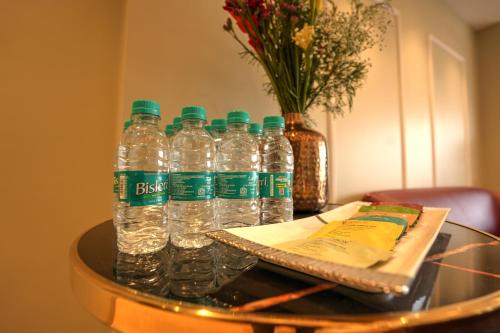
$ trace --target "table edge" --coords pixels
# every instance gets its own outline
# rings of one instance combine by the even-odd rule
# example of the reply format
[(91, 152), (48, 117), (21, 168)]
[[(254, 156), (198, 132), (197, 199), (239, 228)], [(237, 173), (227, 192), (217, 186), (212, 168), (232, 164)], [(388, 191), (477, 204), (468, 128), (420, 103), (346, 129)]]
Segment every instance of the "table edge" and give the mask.
[[(252, 323), (272, 325), (321, 328), (321, 332), (329, 332), (324, 330), (330, 328), (338, 332), (357, 330), (362, 331), (399, 329), (440, 323), (472, 317), (490, 313), (500, 308), (500, 290), (484, 296), (461, 302), (418, 312), (395, 312), (379, 315), (355, 315), (323, 316), (303, 316), (280, 314), (237, 313), (216, 308), (168, 300), (123, 286), (107, 279), (94, 271), (83, 262), (78, 253), (78, 244), (82, 237), (93, 228), (84, 231), (72, 244), (69, 252), (71, 286), (76, 297), (88, 311), (98, 319), (112, 327), (119, 329), (121, 324), (116, 321), (117, 309), (121, 304), (120, 300), (135, 303), (143, 310), (160, 311), (185, 318), (190, 317), (204, 321), (208, 319), (222, 321), (228, 324), (245, 324)], [(486, 232), (469, 227), (453, 221), (445, 221), (481, 233), (499, 241), (499, 238)]]

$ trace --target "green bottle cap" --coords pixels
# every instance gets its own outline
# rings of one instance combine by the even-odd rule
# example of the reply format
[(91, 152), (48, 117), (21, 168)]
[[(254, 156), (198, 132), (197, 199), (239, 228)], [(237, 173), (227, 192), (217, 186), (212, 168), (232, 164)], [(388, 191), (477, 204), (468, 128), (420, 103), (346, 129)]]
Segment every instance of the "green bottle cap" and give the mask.
[(221, 130), (226, 130), (227, 123), (226, 119), (213, 119), (211, 124), (212, 128), (212, 129)]
[(203, 127), (205, 128), (204, 129), (210, 133), (212, 132), (213, 128), (211, 125), (207, 125)]
[(264, 118), (263, 127), (266, 128), (270, 128), (275, 127), (284, 128), (285, 126), (284, 118), (280, 116), (268, 116)]
[(129, 119), (125, 121), (124, 124), (123, 131), (124, 131), (132, 124), (132, 120), (130, 119)]
[(262, 134), (263, 129), (262, 128), (262, 124), (258, 123), (251, 123), (249, 129), (249, 133), (252, 134)]
[(180, 117), (175, 117), (173, 123), (173, 128), (176, 129), (181, 129), (182, 127), (182, 118)]
[(228, 124), (239, 123), (244, 123), (248, 124), (250, 121), (250, 116), (248, 112), (243, 111), (239, 110), (228, 112), (227, 119)]
[(174, 126), (171, 124), (167, 124), (169, 125), (166, 125), (165, 129), (165, 133), (167, 136), (171, 136), (174, 135)]
[(154, 115), (160, 117), (160, 105), (156, 101), (150, 100), (135, 100), (132, 105), (132, 114), (147, 114)]
[(206, 111), (204, 107), (200, 106), (187, 106), (182, 109), (182, 119), (183, 121), (189, 119), (194, 119), (206, 121)]

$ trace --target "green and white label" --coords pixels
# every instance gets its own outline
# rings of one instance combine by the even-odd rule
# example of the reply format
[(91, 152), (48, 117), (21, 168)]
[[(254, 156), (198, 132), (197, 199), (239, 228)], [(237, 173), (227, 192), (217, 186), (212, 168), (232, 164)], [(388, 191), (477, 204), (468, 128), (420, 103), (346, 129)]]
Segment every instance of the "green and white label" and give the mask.
[(260, 198), (291, 198), (292, 194), (291, 188), (292, 188), (293, 173), (289, 172), (275, 173), (268, 173), (264, 172), (259, 174), (260, 192)]
[(143, 206), (164, 205), (168, 200), (169, 174), (166, 172), (144, 171), (120, 171), (115, 173), (115, 177), (118, 177), (118, 187), (119, 201), (128, 203), (131, 206)]
[(171, 200), (184, 201), (209, 200), (215, 198), (215, 173), (211, 172), (172, 172), (170, 180), (171, 184)]
[(119, 193), (119, 174), (122, 172), (118, 171), (115, 171), (114, 174), (113, 192), (114, 193)]
[(247, 199), (258, 198), (258, 172), (219, 172), (216, 176), (216, 196), (220, 198), (229, 199)]

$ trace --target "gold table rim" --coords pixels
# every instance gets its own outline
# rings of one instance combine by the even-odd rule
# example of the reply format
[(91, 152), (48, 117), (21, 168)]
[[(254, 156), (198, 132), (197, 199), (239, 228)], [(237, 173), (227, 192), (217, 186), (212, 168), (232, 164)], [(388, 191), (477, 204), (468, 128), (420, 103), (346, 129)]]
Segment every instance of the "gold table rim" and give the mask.
[[(253, 323), (290, 326), (326, 328), (335, 326), (336, 330), (340, 328), (361, 330), (405, 328), (439, 323), (487, 314), (500, 308), (500, 289), (489, 294), (465, 301), (418, 312), (407, 311), (383, 313), (385, 314), (324, 316), (279, 314), (271, 314), (235, 312), (218, 308), (173, 300), (169, 300), (132, 289), (109, 280), (94, 271), (83, 262), (78, 253), (78, 244), (82, 237), (93, 228), (84, 231), (72, 244), (69, 253), (72, 286), (73, 290), (81, 283), (89, 284), (111, 294), (116, 298), (122, 298), (154, 309), (158, 309), (176, 314), (235, 323)], [(486, 235), (500, 242), (499, 237), (480, 230), (451, 221), (445, 221)], [(95, 309), (86, 309), (100, 319)]]

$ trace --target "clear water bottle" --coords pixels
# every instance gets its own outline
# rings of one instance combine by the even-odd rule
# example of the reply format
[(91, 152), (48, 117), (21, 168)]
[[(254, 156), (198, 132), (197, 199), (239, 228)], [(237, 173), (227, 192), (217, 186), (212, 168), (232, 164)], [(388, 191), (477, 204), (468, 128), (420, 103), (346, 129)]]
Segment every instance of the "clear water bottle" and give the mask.
[(211, 125), (205, 125), (204, 128), (213, 138), (212, 132), (213, 130)]
[(182, 117), (175, 117), (173, 123), (174, 135), (178, 133), (182, 128)]
[[(114, 181), (113, 188), (114, 200), (117, 200), (117, 198), (119, 191), (119, 179), (117, 169), (117, 164), (115, 163), (113, 167), (114, 167)], [(129, 128), (132, 123), (132, 121), (133, 120), (129, 119), (125, 121), (123, 127), (123, 133)]]
[(258, 225), (260, 220), (260, 202), (258, 192), (258, 182), (260, 163), (258, 142), (248, 133), (249, 113), (242, 111), (233, 111), (228, 114), (228, 131), (223, 137), (217, 153), (217, 176), (216, 180), (217, 212), (217, 227), (222, 228), (227, 228)]
[(215, 176), (215, 144), (213, 139), (203, 127), (206, 117), (206, 110), (202, 107), (193, 106), (182, 108), (182, 128), (174, 137), (171, 148), (171, 161), (170, 168), (171, 174), (170, 183), (171, 187), (170, 191), (171, 199), (169, 206), (169, 219), (171, 227), (171, 241), (175, 247), (198, 248), (211, 244), (212, 240), (206, 237), (204, 233), (215, 229), (215, 218), (214, 214), (215, 196), (214, 190)]
[(124, 123), (123, 132), (125, 132), (132, 123), (132, 120), (130, 119), (126, 120)]
[(169, 156), (169, 144), (164, 134), (158, 127), (160, 116), (160, 108), (158, 103), (148, 100), (138, 100), (133, 102), (132, 109), (132, 124), (125, 132), (118, 148), (118, 154), (115, 175), (118, 179), (118, 192), (115, 197), (114, 208), (114, 224), (116, 229), (118, 250), (130, 254), (141, 254), (155, 252), (163, 248), (168, 240), (167, 215)]
[(168, 139), (169, 143), (170, 145), (172, 140), (172, 139), (175, 134), (174, 129), (174, 128), (173, 124), (167, 124), (164, 131)]
[(262, 128), (262, 124), (256, 123), (251, 123), (249, 127), (249, 134), (251, 134), (256, 140), (256, 141), (260, 143), (262, 138), (263, 129)]
[(211, 133), (212, 137), (213, 137), (217, 147), (219, 146), (222, 139), (222, 138), (227, 131), (227, 124), (226, 119), (213, 119), (211, 125), (212, 130)]
[(261, 201), (262, 201), (261, 212), (261, 223), (266, 224), (284, 222), (293, 220), (293, 204), (292, 193), (293, 167), (294, 163), (293, 158), (293, 151), (288, 139), (283, 136), (284, 126), (284, 118), (277, 116), (264, 117), (264, 131), (261, 146), (261, 172), (259, 176)]

